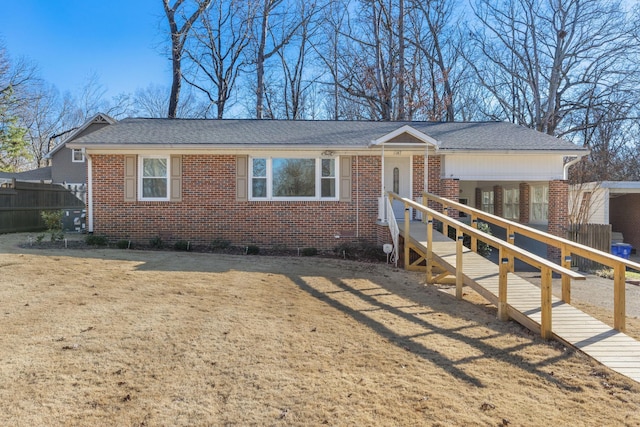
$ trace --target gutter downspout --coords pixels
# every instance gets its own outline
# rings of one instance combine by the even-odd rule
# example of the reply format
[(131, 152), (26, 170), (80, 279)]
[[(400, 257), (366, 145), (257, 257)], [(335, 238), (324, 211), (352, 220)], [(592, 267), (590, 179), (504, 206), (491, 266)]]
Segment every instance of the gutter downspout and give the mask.
[(582, 156), (576, 156), (576, 158), (566, 163), (563, 168), (563, 180), (568, 180), (568, 169), (573, 165), (579, 162), (582, 158)]
[(85, 153), (87, 160), (87, 175), (88, 173), (87, 182), (87, 204), (88, 226), (88, 232), (93, 234), (94, 228), (93, 201), (93, 191), (92, 168), (92, 157)]

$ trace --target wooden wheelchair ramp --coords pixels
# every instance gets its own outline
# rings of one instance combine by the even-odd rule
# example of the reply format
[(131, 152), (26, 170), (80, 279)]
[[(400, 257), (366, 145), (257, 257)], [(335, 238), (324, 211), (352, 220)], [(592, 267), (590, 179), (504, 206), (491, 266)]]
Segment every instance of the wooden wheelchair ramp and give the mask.
[[(552, 338), (578, 349), (611, 369), (640, 383), (640, 342), (594, 318), (552, 295), (551, 302)], [(506, 310), (509, 317), (531, 330), (540, 332), (542, 323), (541, 288), (513, 273), (508, 272), (507, 281), (508, 285)], [(485, 258), (465, 248), (462, 255), (462, 266), (463, 283), (473, 289), (494, 305), (499, 306), (499, 266)], [(456, 276), (457, 254), (456, 242), (433, 230), (432, 247), (432, 261), (451, 275)], [(427, 260), (426, 224), (419, 222), (410, 222), (410, 236), (404, 236), (404, 223), (399, 222), (400, 235), (419, 259)]]

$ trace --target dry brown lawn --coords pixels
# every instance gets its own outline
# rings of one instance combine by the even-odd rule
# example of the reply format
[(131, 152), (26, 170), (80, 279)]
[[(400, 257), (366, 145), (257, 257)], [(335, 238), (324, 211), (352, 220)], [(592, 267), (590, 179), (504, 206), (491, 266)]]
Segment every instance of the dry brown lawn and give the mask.
[(497, 321), (494, 310), (470, 290), (460, 302), (446, 289), (421, 284), (422, 276), (382, 265), (318, 258), (295, 258), (188, 253), (131, 251), (112, 249), (68, 250), (19, 249), (14, 244), (26, 240), (25, 235), (0, 235), (0, 425), (26, 426), (89, 425), (151, 426), (162, 425), (364, 425), (368, 426), (469, 425), (547, 426), (552, 425), (640, 425), (640, 386), (557, 343), (545, 342), (514, 323)]

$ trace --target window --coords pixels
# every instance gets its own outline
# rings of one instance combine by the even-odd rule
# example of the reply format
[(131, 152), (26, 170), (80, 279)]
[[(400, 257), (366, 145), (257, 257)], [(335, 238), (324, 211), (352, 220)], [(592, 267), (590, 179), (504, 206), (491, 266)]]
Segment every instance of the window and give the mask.
[(488, 213), (494, 214), (494, 192), (492, 191), (482, 191), (482, 210)]
[(514, 188), (510, 189), (504, 189), (504, 217), (507, 219), (518, 220), (520, 215), (519, 206), (519, 188)]
[(336, 159), (302, 158), (252, 158), (251, 163), (250, 198), (256, 200), (264, 199), (269, 200), (310, 200), (329, 199), (333, 200), (337, 199), (336, 182)]
[(321, 162), (322, 167), (321, 186), (321, 198), (336, 198), (336, 174), (335, 159), (322, 159)]
[(160, 201), (169, 200), (169, 179), (168, 175), (169, 171), (169, 158), (162, 156), (139, 156), (139, 163), (140, 178), (139, 183), (139, 190), (140, 200), (156, 200)]
[(72, 162), (84, 162), (85, 160), (84, 151), (83, 153), (82, 149), (73, 149), (72, 152)]
[(548, 205), (549, 189), (548, 185), (542, 185), (538, 186), (531, 186), (531, 216), (530, 220), (534, 223), (544, 223), (548, 222)]

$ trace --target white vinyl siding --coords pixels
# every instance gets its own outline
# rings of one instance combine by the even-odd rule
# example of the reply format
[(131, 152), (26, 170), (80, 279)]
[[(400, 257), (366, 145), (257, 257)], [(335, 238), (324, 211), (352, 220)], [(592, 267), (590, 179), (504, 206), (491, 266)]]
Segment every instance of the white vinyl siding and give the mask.
[(448, 154), (444, 157), (442, 165), (442, 176), (452, 176), (458, 178), (462, 181), (512, 181), (516, 176), (519, 182), (526, 181), (548, 181), (552, 179), (563, 179), (563, 155), (549, 154), (497, 154), (469, 154)]

